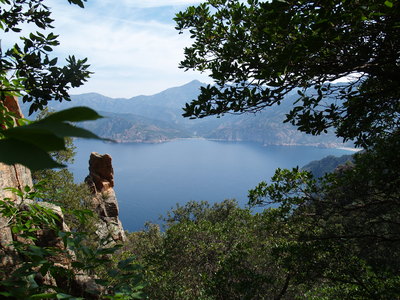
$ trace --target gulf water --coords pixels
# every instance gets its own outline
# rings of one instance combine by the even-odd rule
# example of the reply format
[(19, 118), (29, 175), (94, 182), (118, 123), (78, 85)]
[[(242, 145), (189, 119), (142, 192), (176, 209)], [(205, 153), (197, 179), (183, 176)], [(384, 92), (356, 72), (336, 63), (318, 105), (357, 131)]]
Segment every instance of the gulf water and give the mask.
[(276, 168), (292, 168), (297, 166), (301, 167), (313, 160), (317, 160), (330, 155), (340, 156), (351, 153), (347, 150), (335, 149), (328, 149), (304, 146), (263, 146), (257, 143), (241, 142), (228, 142), (212, 141), (201, 139), (184, 139), (158, 144), (112, 143), (90, 140), (76, 140), (77, 153), (75, 162), (69, 169), (74, 173), (76, 182), (82, 182), (88, 174), (88, 161), (91, 152), (106, 153), (112, 155), (114, 172), (115, 188), (120, 210), (120, 218), (125, 229), (129, 231), (136, 231), (143, 228), (146, 221), (158, 222), (159, 216), (164, 214), (178, 203), (183, 204), (189, 200), (216, 202), (234, 198), (243, 206), (247, 203), (247, 194), (249, 189), (253, 188), (261, 181), (269, 181)]

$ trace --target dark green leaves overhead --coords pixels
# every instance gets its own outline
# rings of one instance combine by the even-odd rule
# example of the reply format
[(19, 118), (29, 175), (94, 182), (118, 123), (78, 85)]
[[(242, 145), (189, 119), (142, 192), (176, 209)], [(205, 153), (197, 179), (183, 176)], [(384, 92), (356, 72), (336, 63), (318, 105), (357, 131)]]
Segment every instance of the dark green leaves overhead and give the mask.
[[(54, 27), (50, 9), (44, 0), (20, 0), (16, 1), (0, 0), (0, 30), (4, 33), (2, 39), (7, 39), (8, 33), (19, 32), (20, 42), (12, 45), (5, 50), (0, 43), (0, 102), (1, 111), (0, 122), (0, 161), (9, 164), (20, 163), (34, 170), (63, 166), (51, 159), (48, 152), (65, 149), (64, 137), (98, 138), (97, 136), (83, 129), (76, 127), (69, 123), (87, 120), (94, 120), (100, 117), (97, 113), (87, 108), (80, 107), (56, 113), (40, 121), (14, 128), (17, 117), (7, 110), (3, 105), (2, 100), (9, 96), (13, 97), (18, 96), (25, 102), (31, 102), (29, 113), (44, 109), (49, 101), (56, 101), (71, 100), (68, 92), (70, 88), (79, 87), (88, 79), (91, 73), (88, 69), (87, 59), (78, 59), (71, 55), (62, 66), (57, 66), (58, 58), (51, 55), (55, 47), (59, 45), (58, 35), (48, 31)], [(68, 0), (69, 3), (83, 7), (86, 0)]]
[[(3, 33), (2, 39), (14, 40), (13, 36), (8, 37), (8, 33), (18, 32), (21, 41), (5, 49), (0, 43), (0, 100), (7, 96), (20, 96), (23, 102), (31, 102), (29, 113), (44, 109), (49, 101), (57, 101), (70, 100), (68, 92), (70, 88), (81, 86), (90, 76), (89, 66), (86, 59), (78, 59), (70, 55), (62, 66), (57, 66), (58, 58), (52, 56), (53, 49), (59, 45), (58, 36), (44, 31), (53, 28), (53, 21), (49, 7), (45, 5), (43, 0), (21, 0), (17, 1), (1, 0), (0, 19), (0, 29)], [(72, 4), (83, 7), (83, 0), (67, 0)], [(35, 28), (40, 31), (25, 32), (27, 28)]]
[[(0, 141), (0, 161), (6, 164), (12, 165), (13, 164), (20, 164), (24, 165), (28, 167), (32, 170), (36, 170), (48, 168), (59, 168), (64, 166), (54, 161), (46, 151), (38, 147), (33, 144), (14, 139), (4, 139)], [(64, 149), (61, 146), (60, 149)]]
[(98, 113), (91, 109), (87, 107), (75, 107), (68, 109), (57, 112), (51, 114), (47, 117), (37, 122), (39, 123), (54, 122), (67, 122), (65, 121), (74, 122), (78, 122), (92, 120), (96, 120), (100, 118), (102, 118)]
[(82, 8), (84, 8), (84, 3), (82, 3), (88, 1), (86, 0), (81, 1), (83, 0), (69, 0), (67, 1), (71, 4), (75, 4), (81, 7)]
[[(400, 89), (400, 0), (368, 0), (361, 1), (343, 0), (264, 0), (209, 0), (177, 14), (175, 21), (180, 32), (188, 31), (193, 43), (184, 50), (185, 57), (181, 64), (182, 68), (208, 72), (216, 83), (201, 89), (199, 97), (184, 107), (184, 117), (197, 118), (228, 113), (256, 112), (284, 101), (286, 93), (298, 91), (298, 99), (287, 112), (286, 120), (302, 131), (316, 135), (332, 130), (344, 140), (354, 140), (356, 145), (363, 147), (365, 151), (357, 155), (353, 164), (340, 167), (334, 172), (317, 181), (307, 172), (298, 170), (278, 170), (270, 183), (263, 182), (249, 192), (250, 205), (270, 205), (271, 226), (278, 226), (274, 233), (278, 238), (271, 253), (282, 265), (280, 269), (289, 271), (284, 285), (276, 297), (266, 293), (268, 299), (399, 299), (399, 275), (400, 231), (399, 200)], [(293, 296), (288, 293), (291, 285), (299, 284), (308, 291)]]
[[(184, 117), (200, 118), (210, 115), (219, 115), (229, 112), (237, 113), (254, 112), (279, 103), (287, 93), (299, 87), (302, 91), (298, 104), (287, 116), (287, 121), (295, 125), (302, 131), (313, 134), (323, 133), (329, 128), (334, 128), (339, 136), (345, 140), (354, 139), (358, 145), (366, 147), (373, 144), (375, 139), (382, 134), (389, 135), (398, 129), (400, 114), (399, 98), (400, 58), (400, 2), (379, 0), (357, 1), (342, 1), (276, 0), (268, 1), (210, 0), (196, 6), (190, 7), (176, 15), (176, 29), (181, 32), (188, 30), (193, 43), (184, 50), (185, 56), (180, 68), (209, 72), (216, 85), (203, 88), (199, 96), (184, 108)], [(338, 79), (343, 81), (335, 84), (327, 84)]]
[(52, 159), (48, 153), (49, 151), (65, 150), (65, 137), (73, 137), (99, 139), (96, 135), (84, 129), (75, 126), (68, 122), (75, 122), (91, 120), (95, 120), (102, 117), (94, 111), (85, 107), (76, 107), (55, 113), (39, 121), (23, 126), (11, 128), (0, 132), (4, 138), (0, 140), (0, 161), (7, 164), (14, 164), (18, 163), (24, 165), (33, 170), (60, 167), (64, 167)]

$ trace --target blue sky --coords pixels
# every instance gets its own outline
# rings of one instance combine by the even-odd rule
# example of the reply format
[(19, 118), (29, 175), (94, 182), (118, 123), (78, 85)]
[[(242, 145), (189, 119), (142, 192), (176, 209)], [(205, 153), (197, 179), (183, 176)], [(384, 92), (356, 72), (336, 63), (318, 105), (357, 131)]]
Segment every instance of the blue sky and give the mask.
[(179, 34), (174, 28), (175, 24), (172, 19), (177, 12), (192, 4), (198, 4), (200, 0), (88, 0), (85, 9), (70, 5), (66, 0), (49, 0), (48, 3), (51, 8), (55, 22), (54, 32), (60, 35), (59, 40), (61, 44), (54, 53), (61, 58), (71, 54), (81, 58), (88, 57), (91, 67), (91, 71), (95, 72), (86, 84), (82, 87), (72, 90), (72, 94), (95, 92), (111, 97), (123, 97), (128, 98), (139, 95), (150, 95), (161, 91), (167, 88), (184, 84), (195, 79), (205, 82), (211, 82), (206, 75), (191, 71), (186, 72), (178, 67), (179, 62), (183, 57), (183, 48), (191, 44), (188, 34)]

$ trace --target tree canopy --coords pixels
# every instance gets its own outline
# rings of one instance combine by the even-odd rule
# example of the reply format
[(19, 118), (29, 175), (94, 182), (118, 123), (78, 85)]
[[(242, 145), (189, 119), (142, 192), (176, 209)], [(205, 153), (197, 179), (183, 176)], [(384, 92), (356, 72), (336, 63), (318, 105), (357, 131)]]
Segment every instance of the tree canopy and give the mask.
[[(193, 40), (193, 44), (185, 49), (185, 58), (181, 63), (182, 68), (208, 72), (216, 84), (202, 88), (199, 97), (184, 107), (184, 116), (194, 118), (231, 113), (256, 112), (281, 103), (289, 92), (297, 91), (299, 96), (285, 119), (303, 131), (316, 135), (332, 129), (345, 140), (353, 140), (365, 150), (355, 155), (353, 163), (339, 168), (318, 180), (309, 173), (296, 168), (292, 170), (278, 170), (270, 182), (262, 182), (249, 192), (249, 205), (269, 206), (263, 212), (270, 220), (277, 238), (272, 245), (271, 254), (281, 263), (280, 268), (288, 271), (287, 284), (289, 289), (299, 284), (309, 292), (295, 295), (302, 299), (398, 299), (400, 294), (399, 285), (400, 276), (399, 272), (400, 234), (399, 195), (400, 93), (400, 3), (396, 0), (372, 0), (360, 1), (338, 0), (274, 0), (270, 1), (210, 0), (196, 6), (192, 6), (176, 15), (177, 29), (181, 32), (188, 30)], [(293, 299), (289, 294), (281, 293), (279, 298)]]
[[(59, 101), (70, 100), (68, 90), (73, 87), (80, 87), (88, 78), (91, 73), (88, 69), (87, 59), (77, 59), (73, 56), (68, 57), (65, 64), (57, 67), (58, 57), (50, 57), (54, 47), (58, 45), (58, 36), (51, 32), (45, 31), (53, 28), (50, 8), (44, 4), (44, 0), (0, 0), (0, 28), (5, 38), (18, 36), (21, 42), (10, 45), (8, 49), (3, 48), (4, 41), (0, 46), (0, 161), (7, 164), (21, 163), (33, 170), (60, 167), (64, 166), (51, 158), (47, 152), (65, 149), (65, 137), (99, 138), (97, 136), (83, 129), (74, 126), (69, 123), (74, 122), (99, 119), (99, 115), (91, 109), (80, 107), (56, 113), (39, 121), (30, 124), (27, 120), (18, 120), (17, 116), (5, 106), (5, 97), (21, 97), (23, 102), (31, 102), (29, 113), (44, 109), (48, 102), (54, 100)], [(69, 3), (83, 7), (84, 0), (68, 0)], [(34, 27), (39, 31), (33, 32)]]
[(184, 116), (197, 118), (228, 113), (256, 112), (271, 105), (279, 104), (290, 91), (298, 89), (299, 99), (287, 116), (287, 120), (303, 131), (314, 134), (319, 134), (332, 127), (343, 140), (355, 139), (356, 144), (363, 146), (372, 145), (376, 136), (389, 135), (399, 127), (400, 67), (400, 5), (398, 1), (369, 0), (365, 1), (330, 0), (316, 1), (305, 0), (267, 1), (209, 0), (195, 7), (190, 7), (176, 16), (176, 28), (182, 32), (189, 29), (193, 44), (185, 49), (185, 58), (181, 63), (182, 68), (209, 72), (217, 85), (202, 88), (200, 95), (184, 108)]
[[(5, 38), (11, 33), (20, 35), (21, 44), (16, 43), (7, 49), (0, 48), (0, 97), (4, 99), (5, 95), (22, 96), (23, 102), (31, 102), (30, 113), (42, 109), (52, 100), (70, 100), (68, 90), (72, 87), (79, 87), (86, 81), (90, 74), (88, 68), (87, 59), (77, 59), (73, 56), (67, 57), (65, 66), (57, 66), (58, 58), (50, 55), (54, 47), (59, 45), (58, 36), (53, 33), (42, 33), (46, 30), (53, 28), (50, 8), (45, 5), (43, 0), (27, 0), (19, 1), (1, 0), (0, 17), (0, 26)], [(25, 33), (22, 29), (25, 24), (34, 24), (40, 31)], [(68, 0), (68, 2), (83, 7), (83, 2), (79, 0)]]

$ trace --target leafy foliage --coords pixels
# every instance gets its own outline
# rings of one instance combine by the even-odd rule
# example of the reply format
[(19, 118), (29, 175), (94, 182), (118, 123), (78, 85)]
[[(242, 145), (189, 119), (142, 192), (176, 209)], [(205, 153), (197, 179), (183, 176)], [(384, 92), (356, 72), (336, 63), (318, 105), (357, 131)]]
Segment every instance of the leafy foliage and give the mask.
[(273, 255), (275, 245), (283, 238), (275, 233), (277, 228), (273, 222), (274, 210), (267, 210), (260, 214), (253, 214), (247, 209), (239, 208), (236, 201), (226, 200), (222, 203), (211, 205), (206, 202), (189, 202), (183, 206), (178, 206), (168, 214), (165, 219), (165, 232), (161, 232), (157, 226), (149, 223), (146, 231), (131, 233), (125, 249), (137, 254), (139, 260), (145, 268), (145, 277), (149, 285), (145, 289), (150, 299), (266, 299), (280, 299), (284, 293), (287, 299), (291, 299), (302, 291), (301, 285), (291, 284), (292, 270), (283, 267), (280, 259)]
[[(72, 174), (65, 170), (57, 171), (47, 170), (35, 174), (37, 185), (32, 189), (26, 186), (24, 191), (13, 188), (9, 188), (20, 198), (15, 201), (6, 198), (0, 200), (1, 230), (13, 234), (7, 246), (3, 240), (1, 247), (2, 263), (11, 262), (0, 269), (0, 295), (8, 299), (83, 299), (82, 297), (104, 297), (108, 299), (124, 299), (141, 298), (141, 275), (139, 266), (130, 258), (116, 264), (111, 255), (121, 246), (107, 247), (100, 241), (87, 242), (91, 237), (84, 231), (89, 229), (89, 221), (93, 219), (93, 212), (83, 208), (85, 193), (83, 186), (76, 187), (73, 182)], [(78, 87), (86, 81), (90, 74), (86, 59), (79, 60), (72, 56), (68, 57), (64, 66), (57, 67), (58, 59), (50, 56), (50, 52), (58, 45), (57, 36), (47, 30), (53, 28), (50, 9), (45, 5), (43, 0), (20, 0), (16, 1), (0, 0), (0, 28), (6, 36), (19, 36), (22, 42), (15, 44), (8, 49), (0, 49), (0, 162), (8, 164), (21, 163), (34, 171), (65, 166), (61, 163), (71, 161), (73, 154), (70, 150), (71, 137), (99, 138), (87, 130), (75, 126), (70, 123), (75, 122), (100, 119), (100, 115), (88, 108), (78, 107), (54, 113), (34, 122), (19, 118), (4, 105), (6, 97), (22, 97), (22, 102), (31, 102), (29, 113), (40, 110), (51, 100), (70, 100), (68, 90), (72, 87)], [(78, 287), (77, 277), (90, 275), (95, 279), (102, 269), (108, 270), (115, 277), (112, 281), (107, 277), (84, 289)], [(73, 231), (63, 227), (62, 214), (59, 207), (49, 204), (46, 200), (63, 206)], [(47, 33), (37, 31), (24, 34), (22, 28), (32, 28), (33, 25)], [(69, 3), (83, 7), (86, 0), (68, 0)], [(40, 179), (47, 179), (44, 184)], [(47, 242), (44, 237), (50, 238)]]
[[(181, 68), (208, 71), (217, 85), (202, 88), (199, 96), (184, 108), (186, 117), (202, 117), (229, 112), (238, 113), (249, 111), (254, 112), (280, 103), (288, 92), (300, 88), (298, 102), (287, 115), (287, 121), (297, 126), (299, 130), (318, 135), (331, 127), (335, 128), (337, 135), (345, 140), (355, 139), (357, 144), (364, 146), (372, 145), (375, 138), (383, 134), (389, 135), (399, 127), (399, 55), (400, 47), (399, 40), (400, 10), (398, 1), (311, 1), (307, 0), (271, 1), (249, 0), (245, 2), (236, 0), (209, 0), (197, 6), (191, 6), (175, 17), (178, 31), (188, 30), (193, 41), (190, 47), (185, 48), (185, 58), (181, 63)], [(345, 79), (343, 83), (332, 84), (328, 83), (340, 79)]]
[(281, 212), (281, 222), (296, 225), (296, 243), (293, 249), (281, 249), (288, 258), (289, 268), (297, 266), (301, 260), (301, 266), (307, 273), (307, 277), (297, 279), (316, 281), (320, 278), (324, 279), (323, 284), (314, 288), (330, 299), (344, 298), (349, 299), (394, 299), (400, 295), (398, 287), (399, 279), (399, 264), (397, 257), (400, 250), (400, 232), (398, 207), (400, 195), (398, 170), (389, 166), (398, 165), (399, 156), (395, 154), (400, 142), (397, 134), (390, 139), (385, 139), (383, 144), (354, 156), (354, 165), (343, 166), (334, 173), (326, 175), (317, 183), (307, 171), (291, 170), (277, 170), (271, 184), (261, 183), (249, 193), (250, 202), (255, 205), (276, 204)]
[[(105, 247), (100, 244), (96, 247), (90, 246), (83, 242), (87, 238), (84, 232), (73, 232), (62, 230), (60, 215), (56, 213), (53, 206), (49, 206), (40, 201), (47, 191), (37, 184), (34, 190), (26, 186), (24, 192), (17, 189), (9, 188), (20, 198), (18, 202), (7, 199), (0, 200), (0, 214), (7, 222), (1, 226), (7, 226), (16, 238), (8, 246), (12, 251), (13, 259), (19, 263), (7, 268), (5, 266), (0, 272), (0, 295), (9, 299), (83, 299), (87, 297), (92, 297), (91, 293), (95, 293), (108, 299), (140, 299), (142, 286), (140, 266), (131, 258), (119, 262), (115, 265), (110, 255), (116, 252), (121, 246)], [(80, 290), (73, 283), (77, 274), (96, 276), (104, 267), (114, 279), (110, 280), (96, 280), (97, 284), (103, 288)], [(74, 210), (76, 216), (82, 223), (83, 228), (91, 212)], [(49, 243), (42, 239), (46, 235), (50, 235), (54, 241)], [(10, 255), (10, 253), (2, 253), (2, 255)]]
[[(42, 200), (59, 206), (63, 209), (65, 221), (70, 229), (74, 232), (78, 231), (83, 231), (87, 233), (87, 237), (89, 241), (95, 239), (95, 224), (99, 219), (93, 214), (82, 214), (86, 218), (85, 222), (82, 222), (80, 212), (91, 211), (90, 200), (92, 196), (88, 186), (85, 183), (75, 184), (73, 175), (68, 168), (65, 168), (56, 170), (52, 169), (39, 170), (32, 173), (33, 184), (41, 184), (45, 191), (42, 196)], [(65, 140), (65, 150), (50, 152), (51, 157), (59, 164), (70, 164), (74, 162), (75, 152), (75, 147), (72, 138), (68, 137)], [(37, 119), (40, 120), (51, 114), (45, 109), (39, 113)], [(83, 224), (86, 228), (81, 228)]]
[(392, 141), (385, 140), (385, 146), (354, 155), (354, 164), (345, 166), (317, 181), (310, 173), (298, 169), (288, 170), (278, 170), (270, 183), (261, 183), (249, 193), (250, 205), (270, 206), (259, 214), (238, 207), (236, 202), (229, 200), (216, 204), (189, 202), (183, 206), (178, 206), (164, 217), (165, 231), (161, 231), (158, 225), (148, 223), (146, 230), (128, 234), (129, 241), (124, 247), (125, 254), (134, 253), (144, 268), (148, 286), (144, 288), (150, 298), (159, 299), (397, 299), (400, 294), (399, 285), (399, 263), (397, 258), (400, 253), (400, 234), (398, 206), (399, 184), (398, 171), (388, 166), (399, 164), (395, 150), (398, 146), (398, 139), (393, 137)]
[(49, 156), (48, 152), (61, 150), (65, 149), (64, 137), (74, 137), (93, 138), (100, 139), (96, 135), (84, 129), (72, 125), (68, 122), (77, 122), (87, 120), (95, 120), (101, 117), (94, 111), (85, 107), (76, 107), (55, 113), (41, 120), (22, 126), (10, 128), (0, 131), (0, 161), (7, 164), (14, 164), (19, 163), (26, 166), (32, 170), (51, 168), (64, 167), (64, 165), (56, 162)]
[[(8, 49), (3, 49), (3, 43), (0, 47), (0, 128), (0, 161), (7, 164), (22, 164), (33, 170), (62, 167), (62, 165), (51, 159), (47, 152), (65, 149), (64, 138), (68, 136), (91, 138), (98, 138), (97, 136), (83, 129), (73, 126), (68, 122), (74, 122), (99, 119), (99, 115), (90, 109), (81, 107), (63, 111), (39, 121), (30, 123), (25, 120), (18, 120), (14, 114), (8, 111), (3, 102), (4, 98), (17, 96), (22, 97), (22, 102), (31, 102), (29, 113), (45, 108), (49, 100), (70, 100), (68, 90), (72, 87), (78, 87), (86, 81), (90, 74), (86, 63), (87, 59), (78, 60), (73, 56), (67, 57), (67, 64), (61, 67), (57, 66), (57, 58), (50, 57), (53, 48), (59, 44), (56, 35), (51, 32), (45, 34), (39, 31), (26, 33), (21, 29), (28, 24), (44, 31), (53, 28), (50, 9), (45, 5), (43, 0), (24, 0), (18, 1), (0, 0), (0, 28), (6, 37), (18, 35), (22, 44), (16, 43)], [(83, 0), (69, 0), (69, 3), (83, 7)]]
[[(72, 87), (79, 87), (86, 81), (90, 74), (88, 70), (87, 59), (78, 60), (73, 56), (68, 57), (64, 66), (58, 68), (57, 63), (58, 59), (50, 56), (53, 48), (59, 44), (57, 35), (51, 33), (31, 32), (22, 37), (24, 24), (33, 24), (40, 30), (53, 29), (50, 8), (45, 5), (43, 0), (25, 0), (19, 1), (1, 0), (0, 21), (0, 27), (5, 36), (18, 34), (22, 44), (16, 43), (8, 49), (0, 48), (0, 100), (7, 96), (22, 96), (23, 102), (31, 102), (30, 113), (44, 108), (50, 100), (70, 100), (68, 90)], [(71, 3), (83, 7), (83, 0), (67, 0)]]
[(307, 0), (267, 1), (210, 0), (196, 6), (192, 6), (176, 15), (177, 29), (181, 32), (188, 30), (193, 41), (190, 47), (185, 48), (185, 58), (181, 63), (182, 68), (209, 72), (217, 85), (202, 88), (199, 96), (184, 108), (184, 116), (195, 118), (232, 113), (255, 112), (281, 103), (289, 92), (297, 91), (298, 99), (287, 113), (286, 120), (302, 131), (316, 135), (334, 129), (337, 136), (363, 147), (366, 151), (355, 155), (353, 164), (341, 167), (317, 181), (310, 173), (298, 169), (277, 171), (270, 183), (262, 182), (249, 193), (249, 204), (274, 207), (264, 210), (274, 228), (272, 252), (265, 251), (265, 255), (279, 263), (279, 267), (289, 271), (288, 288), (271, 298), (291, 297), (287, 292), (293, 284), (303, 286), (297, 297), (308, 299), (398, 299), (400, 294), (398, 253), (400, 248), (399, 183), (399, 105), (400, 1), (311, 1)]

